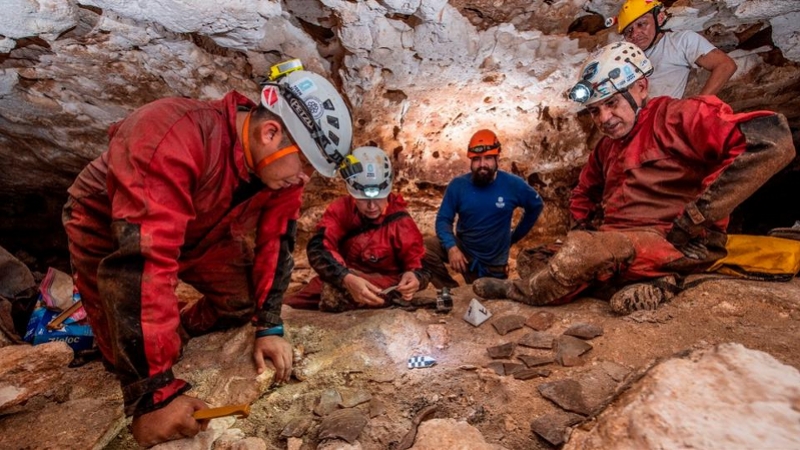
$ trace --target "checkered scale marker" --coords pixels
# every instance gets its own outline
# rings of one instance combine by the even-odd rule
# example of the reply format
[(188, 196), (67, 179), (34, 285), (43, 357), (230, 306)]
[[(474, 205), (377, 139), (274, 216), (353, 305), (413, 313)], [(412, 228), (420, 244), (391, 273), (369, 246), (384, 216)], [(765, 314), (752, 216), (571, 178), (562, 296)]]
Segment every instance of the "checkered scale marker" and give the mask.
[(436, 364), (436, 360), (434, 358), (427, 356), (415, 356), (408, 359), (408, 369), (419, 368), (425, 368), (430, 367)]

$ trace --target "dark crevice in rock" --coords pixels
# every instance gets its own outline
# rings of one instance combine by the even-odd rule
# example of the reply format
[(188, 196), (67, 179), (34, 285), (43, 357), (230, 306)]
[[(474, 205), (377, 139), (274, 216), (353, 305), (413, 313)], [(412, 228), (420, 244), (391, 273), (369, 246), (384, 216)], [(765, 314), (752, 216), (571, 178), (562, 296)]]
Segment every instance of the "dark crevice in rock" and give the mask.
[(569, 26), (567, 32), (568, 35), (579, 32), (583, 33), (587, 33), (590, 35), (594, 35), (606, 29), (605, 22), (605, 18), (599, 14), (593, 13), (591, 14), (582, 16), (574, 20)]
[(411, 15), (401, 14), (396, 13), (387, 15), (387, 19), (395, 20), (403, 22), (407, 25), (413, 29), (422, 23), (422, 20), (415, 16)]

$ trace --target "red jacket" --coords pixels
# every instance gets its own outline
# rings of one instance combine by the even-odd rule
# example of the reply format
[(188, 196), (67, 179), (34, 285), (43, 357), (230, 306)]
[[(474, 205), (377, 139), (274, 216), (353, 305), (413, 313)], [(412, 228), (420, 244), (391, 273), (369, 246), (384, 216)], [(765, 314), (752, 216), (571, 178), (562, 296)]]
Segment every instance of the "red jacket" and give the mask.
[(291, 254), (281, 240), (293, 239), (301, 202), (302, 186), (272, 192), (247, 172), (236, 126), (236, 113), (239, 108), (250, 109), (255, 105), (239, 93), (231, 92), (221, 100), (208, 102), (179, 98), (162, 99), (139, 108), (124, 120), (111, 126), (109, 149), (86, 167), (69, 190), (71, 201), (80, 203), (97, 225), (91, 232), (67, 230), (71, 240), (86, 248), (95, 248), (101, 260), (97, 283), (113, 283), (116, 298), (103, 300), (100, 306), (111, 325), (97, 337), (110, 336), (111, 342), (98, 342), (107, 359), (113, 363), (122, 384), (127, 411), (141, 414), (187, 389), (185, 381), (173, 379), (170, 369), (179, 356), (181, 341), (176, 331), (180, 320), (175, 289), (178, 281), (179, 259), (200, 257), (208, 246), (222, 239), (230, 239), (247, 244), (251, 254), (244, 253), (242, 265), (252, 264), (256, 307), (253, 322), (270, 326), (280, 321), (280, 306), (291, 269)]
[[(604, 136), (589, 157), (570, 200), (570, 211), (575, 221), (582, 222), (602, 214), (602, 229), (626, 229), (642, 227), (651, 227), (666, 233), (687, 204), (696, 200), (732, 161), (745, 150), (745, 138), (738, 126), (741, 122), (774, 113), (763, 111), (746, 114), (733, 114), (729, 106), (714, 96), (704, 96), (682, 100), (660, 97), (651, 100), (639, 112), (637, 123), (625, 138), (614, 140)], [(727, 228), (728, 216), (708, 225), (723, 232)]]
[(372, 221), (365, 219), (357, 212), (355, 199), (348, 195), (333, 202), (326, 210), (317, 226), (317, 233), (309, 242), (307, 249), (310, 264), (320, 276), (322, 280), (341, 287), (343, 278), (352, 269), (367, 273), (377, 273), (383, 275), (399, 275), (408, 271), (415, 271), (422, 268), (422, 262), (425, 252), (422, 236), (416, 224), (406, 210), (406, 203), (400, 195), (390, 194), (386, 211), (379, 219)]

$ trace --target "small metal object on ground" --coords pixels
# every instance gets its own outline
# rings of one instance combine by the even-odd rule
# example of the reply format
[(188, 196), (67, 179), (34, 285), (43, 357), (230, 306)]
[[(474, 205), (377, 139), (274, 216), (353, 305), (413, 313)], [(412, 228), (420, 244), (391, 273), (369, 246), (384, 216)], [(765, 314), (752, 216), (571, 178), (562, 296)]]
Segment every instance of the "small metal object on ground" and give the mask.
[(237, 416), (241, 418), (245, 418), (249, 416), (250, 412), (250, 404), (241, 404), (239, 405), (232, 405), (207, 409), (200, 410), (193, 412), (193, 418), (200, 420), (212, 419), (230, 416)]
[(447, 313), (451, 311), (453, 307), (453, 300), (449, 290), (447, 287), (443, 287), (439, 293), (436, 300), (436, 311), (440, 313)]
[(47, 329), (52, 331), (57, 330), (61, 328), (64, 321), (77, 311), (82, 305), (82, 301), (79, 300), (75, 302), (68, 308), (55, 317), (51, 322), (47, 324)]
[(436, 360), (434, 358), (427, 356), (415, 356), (408, 359), (408, 369), (419, 368), (425, 368), (430, 367), (436, 364)]

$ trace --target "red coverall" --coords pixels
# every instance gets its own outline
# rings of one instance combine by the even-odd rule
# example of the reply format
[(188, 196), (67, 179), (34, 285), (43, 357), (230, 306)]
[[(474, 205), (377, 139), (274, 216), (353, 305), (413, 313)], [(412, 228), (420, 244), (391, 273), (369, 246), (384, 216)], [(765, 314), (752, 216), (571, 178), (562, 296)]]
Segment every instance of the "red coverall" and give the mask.
[(285, 304), (296, 308), (317, 309), (324, 281), (344, 290), (343, 278), (352, 271), (382, 289), (398, 284), (403, 273), (413, 271), (423, 278), (419, 272), (425, 252), (422, 235), (414, 221), (406, 210), (406, 203), (400, 195), (389, 194), (386, 212), (374, 221), (363, 218), (357, 211), (356, 200), (349, 195), (336, 200), (327, 208), (317, 226), (317, 233), (309, 242), (307, 248), (309, 263), (318, 274), (300, 291), (284, 300)]
[[(110, 148), (83, 170), (71, 187), (63, 218), (77, 284), (101, 353), (114, 368), (122, 385), (126, 414), (138, 416), (161, 407), (191, 387), (185, 381), (173, 378), (172, 368), (181, 351), (180, 325), (191, 335), (251, 321), (256, 325), (271, 326), (280, 323), (281, 298), (288, 284), (293, 262), (291, 255), (301, 200), (302, 186), (272, 192), (247, 171), (236, 128), (236, 111), (252, 109), (253, 102), (233, 91), (220, 100), (207, 102), (178, 98), (162, 99), (144, 106), (110, 128)], [(175, 290), (179, 278), (205, 295), (195, 306), (180, 313)]]
[[(588, 223), (594, 218), (600, 218), (599, 231), (576, 231), (569, 234), (560, 251), (554, 255), (545, 269), (531, 278), (528, 292), (538, 297), (531, 300), (532, 304), (565, 303), (594, 281), (619, 276), (624, 280), (635, 280), (700, 269), (724, 255), (725, 233), (731, 210), (792, 159), (794, 153), (787, 127), (773, 112), (761, 111), (744, 114), (733, 114), (731, 108), (713, 95), (682, 100), (660, 97), (651, 100), (638, 112), (638, 120), (630, 133), (622, 139), (603, 138), (589, 157), (571, 197), (570, 212), (577, 223)], [(704, 236), (711, 255), (710, 262), (689, 259), (664, 238), (677, 217), (695, 205), (700, 207), (706, 220)], [(749, 139), (743, 132), (744, 122), (753, 120), (758, 126), (751, 126), (754, 135), (776, 136), (771, 142), (763, 143), (757, 138)], [(559, 291), (548, 299), (541, 286), (557, 286), (549, 291)], [(549, 276), (556, 284), (545, 282)], [(741, 157), (747, 148), (749, 157)]]

